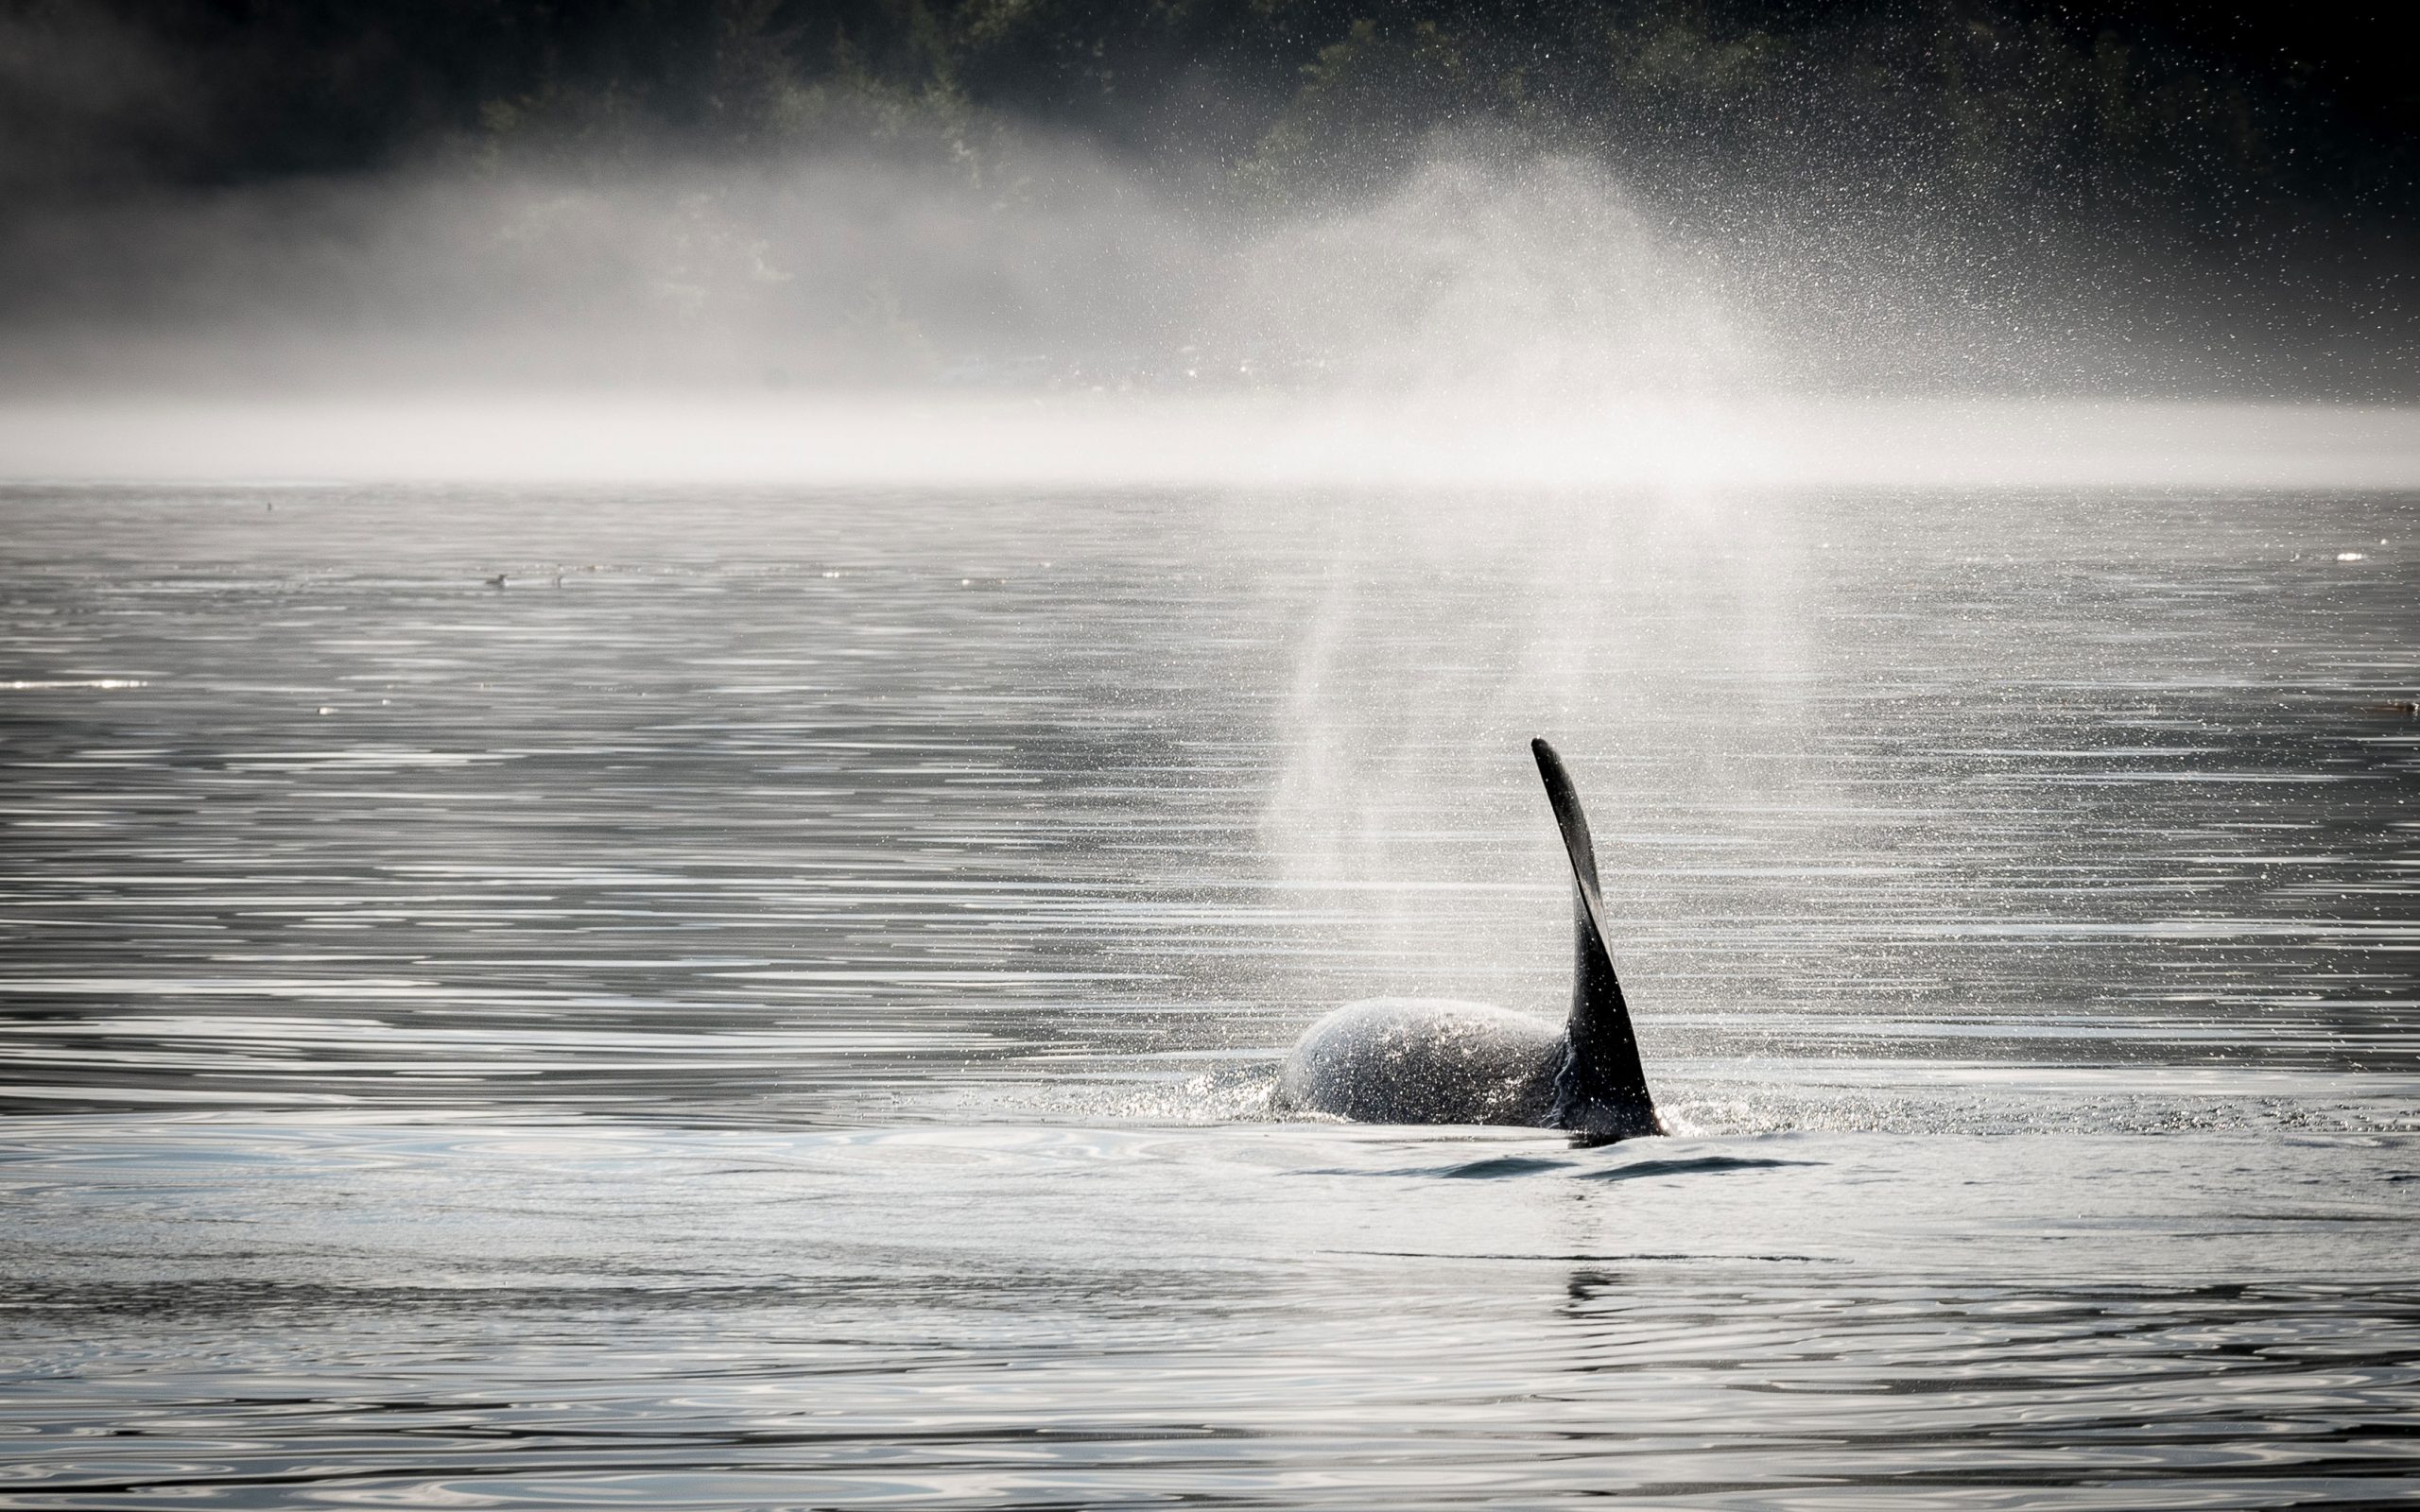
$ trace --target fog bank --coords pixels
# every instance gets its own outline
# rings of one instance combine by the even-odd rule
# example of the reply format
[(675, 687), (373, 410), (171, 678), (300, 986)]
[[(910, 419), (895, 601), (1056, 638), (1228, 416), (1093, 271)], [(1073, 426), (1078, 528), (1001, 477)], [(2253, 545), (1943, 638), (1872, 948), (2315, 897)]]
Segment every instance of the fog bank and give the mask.
[(0, 469), (18, 481), (188, 480), (1080, 488), (1208, 487), (1553, 488), (1616, 486), (1674, 489), (2110, 487), (2368, 490), (2420, 489), (2420, 410), (2400, 407), (2080, 401), (1635, 398), (1543, 406), (1461, 392), (1387, 401), (1331, 396), (740, 395), (605, 394), (11, 404), (0, 407)]

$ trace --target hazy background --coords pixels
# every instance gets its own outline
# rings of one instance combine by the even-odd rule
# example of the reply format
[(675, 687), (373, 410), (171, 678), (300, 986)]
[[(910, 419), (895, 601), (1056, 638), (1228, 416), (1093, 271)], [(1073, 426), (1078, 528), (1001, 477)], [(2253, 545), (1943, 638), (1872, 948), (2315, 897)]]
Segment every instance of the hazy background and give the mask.
[(1150, 7), (1052, 0), (603, 0), (574, 6), (529, 0), (0, 0), (0, 394), (22, 399), (625, 389), (1472, 393), (1554, 399), (1756, 390), (2405, 400), (2413, 388), (2413, 86), (2372, 23), (2351, 11), (1980, 3), (1838, 6), (1174, 0)]

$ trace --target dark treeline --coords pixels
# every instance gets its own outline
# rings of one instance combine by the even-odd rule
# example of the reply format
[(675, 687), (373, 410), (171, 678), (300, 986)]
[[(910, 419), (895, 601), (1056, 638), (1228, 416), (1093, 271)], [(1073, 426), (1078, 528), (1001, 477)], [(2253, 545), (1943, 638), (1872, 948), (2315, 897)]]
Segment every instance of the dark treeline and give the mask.
[(1332, 188), (1399, 163), (1437, 127), (1482, 128), (1605, 155), (1647, 178), (1783, 179), (1809, 192), (2005, 193), (2213, 211), (2274, 198), (2388, 220), (2407, 213), (2420, 91), (2366, 22), (2311, 7), (2256, 13), (2169, 0), (2072, 9), (2028, 0), (1908, 0), (1816, 8), (1766, 0), (0, 0), (0, 101), (9, 171), (22, 193), (135, 180), (215, 183), (388, 165), (420, 153), (504, 144), (721, 152), (866, 138), (968, 153), (997, 120), (1033, 121), (1091, 136), (1150, 161), (1222, 170), (1248, 189)]
[(1443, 140), (1461, 152), (1575, 155), (1604, 166), (1668, 227), (1750, 267), (1786, 270), (1755, 291), (1783, 324), (1814, 311), (1830, 345), (1874, 325), (1862, 310), (1928, 301), (1985, 351), (2004, 329), (2093, 331), (2162, 359), (2178, 382), (2364, 394), (2404, 394), (2420, 340), (2410, 284), (2420, 90), (2367, 17), (2318, 7), (2220, 9), (2182, 0), (2062, 6), (2044, 0), (1884, 0), (1819, 7), (1774, 0), (0, 0), (0, 257), (37, 304), (88, 274), (87, 244), (49, 232), (75, 207), (356, 179), (399, 169), (530, 169), (597, 178), (683, 162), (749, 163), (841, 152), (958, 180), (992, 203), (1049, 173), (1050, 144), (1075, 143), (1184, 203), (1282, 214), (1382, 193)]

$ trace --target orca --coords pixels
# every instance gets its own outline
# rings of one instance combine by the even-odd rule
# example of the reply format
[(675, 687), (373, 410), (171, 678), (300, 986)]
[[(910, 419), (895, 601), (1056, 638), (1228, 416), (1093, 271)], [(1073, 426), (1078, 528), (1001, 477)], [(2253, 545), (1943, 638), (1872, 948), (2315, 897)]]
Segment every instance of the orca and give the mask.
[(1368, 1123), (1505, 1125), (1566, 1129), (1582, 1143), (1597, 1143), (1667, 1132), (1648, 1087), (1629, 1010), (1608, 950), (1593, 841), (1577, 789), (1560, 757), (1545, 739), (1532, 739), (1531, 747), (1568, 856), (1574, 891), (1575, 965), (1570, 1014), (1562, 1027), (1486, 1004), (1382, 998), (1347, 1005), (1321, 1019), (1304, 1034), (1282, 1064), (1271, 1105), (1279, 1114), (1312, 1113)]

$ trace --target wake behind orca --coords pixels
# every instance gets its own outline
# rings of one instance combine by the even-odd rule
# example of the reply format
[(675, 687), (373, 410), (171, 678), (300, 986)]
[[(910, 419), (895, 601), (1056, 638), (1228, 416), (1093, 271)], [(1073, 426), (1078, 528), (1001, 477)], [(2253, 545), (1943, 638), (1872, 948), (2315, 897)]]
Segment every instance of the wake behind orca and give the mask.
[(1573, 995), (1567, 1022), (1560, 1027), (1487, 1005), (1384, 999), (1347, 1005), (1316, 1022), (1299, 1040), (1281, 1067), (1273, 1104), (1280, 1112), (1312, 1112), (1373, 1123), (1511, 1125), (1565, 1129), (1593, 1143), (1665, 1132), (1646, 1081), (1628, 1009), (1607, 949), (1593, 842), (1576, 788), (1557, 753), (1544, 739), (1530, 744), (1562, 834), (1573, 875), (1576, 950)]

